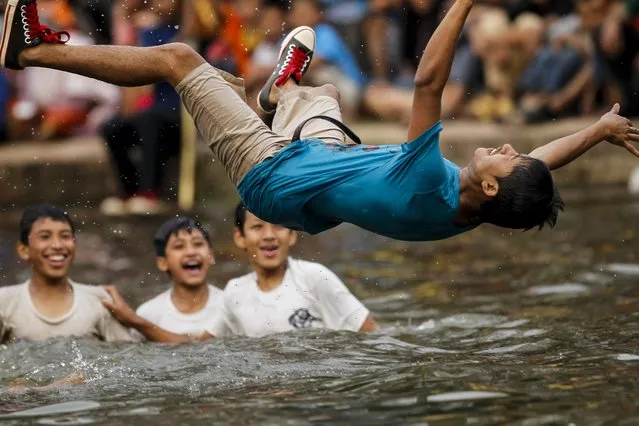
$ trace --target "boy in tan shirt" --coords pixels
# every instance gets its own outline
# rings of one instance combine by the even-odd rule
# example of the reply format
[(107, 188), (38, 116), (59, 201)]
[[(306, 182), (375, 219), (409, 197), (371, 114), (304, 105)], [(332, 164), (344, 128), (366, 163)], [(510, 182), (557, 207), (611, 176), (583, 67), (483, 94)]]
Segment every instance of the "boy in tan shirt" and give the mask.
[(73, 261), (76, 249), (75, 232), (73, 224), (65, 212), (52, 205), (41, 205), (26, 209), (20, 223), (20, 240), (17, 248), (20, 258), (31, 265), (31, 278), (26, 282), (15, 286), (0, 287), (0, 343), (10, 342), (22, 339), (33, 340), (42, 340), (59, 336), (73, 336), (94, 338), (106, 341), (131, 341), (132, 337), (125, 328), (112, 318), (100, 301), (111, 299), (103, 288), (74, 283), (68, 277), (68, 271)]

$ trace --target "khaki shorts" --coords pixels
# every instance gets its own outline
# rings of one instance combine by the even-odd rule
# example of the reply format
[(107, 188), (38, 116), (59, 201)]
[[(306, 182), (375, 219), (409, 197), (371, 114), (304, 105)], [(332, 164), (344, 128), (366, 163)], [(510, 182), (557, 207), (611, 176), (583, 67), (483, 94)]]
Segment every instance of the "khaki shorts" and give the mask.
[[(326, 96), (317, 96), (309, 93), (310, 88), (304, 88), (284, 94), (279, 101), (271, 130), (246, 103), (243, 80), (215, 68), (208, 64), (202, 64), (185, 77), (176, 87), (186, 108), (195, 121), (196, 126), (216, 157), (225, 168), (233, 183), (237, 186), (252, 167), (273, 156), (289, 144), (297, 126), (308, 118), (319, 115), (326, 115), (341, 121), (342, 117), (338, 102), (333, 98)], [(345, 135), (337, 126), (324, 120), (313, 120), (304, 126), (301, 138), (316, 138), (331, 143), (345, 144)]]

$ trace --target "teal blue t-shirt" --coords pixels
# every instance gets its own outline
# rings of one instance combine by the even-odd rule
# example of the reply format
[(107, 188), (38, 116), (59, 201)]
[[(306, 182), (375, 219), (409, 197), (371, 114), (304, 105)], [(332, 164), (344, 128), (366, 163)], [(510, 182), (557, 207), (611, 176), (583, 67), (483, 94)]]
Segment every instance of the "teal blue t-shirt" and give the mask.
[(460, 168), (444, 158), (439, 147), (439, 135), (443, 128), (440, 122), (430, 129), (413, 141), (399, 145), (368, 146), (364, 145), (351, 146), (331, 145), (316, 139), (308, 139), (294, 142), (269, 159), (255, 166), (239, 184), (238, 191), (247, 209), (265, 221), (315, 234), (347, 222), (375, 233), (399, 240), (414, 241), (427, 241), (447, 238), (470, 229), (453, 225), (458, 209)]

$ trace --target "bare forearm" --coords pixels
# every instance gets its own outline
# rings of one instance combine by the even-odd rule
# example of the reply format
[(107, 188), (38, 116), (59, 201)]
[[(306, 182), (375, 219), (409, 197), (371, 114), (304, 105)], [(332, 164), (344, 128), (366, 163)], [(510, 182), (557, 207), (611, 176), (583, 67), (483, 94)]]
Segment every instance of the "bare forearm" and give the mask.
[(187, 343), (193, 340), (192, 338), (183, 335), (172, 333), (159, 327), (152, 323), (138, 316), (130, 325), (143, 335), (147, 340), (156, 342), (169, 343)]
[(415, 87), (426, 86), (434, 87), (443, 90), (449, 76), (454, 56), (456, 44), (461, 34), (465, 22), (473, 6), (474, 0), (456, 0), (434, 33), (425, 49), (421, 59), (415, 77)]
[(556, 140), (532, 151), (529, 156), (544, 161), (551, 170), (555, 170), (568, 164), (586, 152), (592, 147), (606, 139), (606, 131), (601, 122), (597, 122), (589, 127), (572, 135)]
[(387, 17), (383, 15), (383, 11), (374, 11), (376, 13), (369, 17), (366, 27), (367, 45), (367, 52), (371, 60), (373, 77), (377, 79), (387, 79), (389, 70), (386, 51), (387, 23)]
[(376, 331), (379, 327), (378, 325), (371, 315), (368, 315), (364, 322), (360, 328), (360, 332), (368, 333)]

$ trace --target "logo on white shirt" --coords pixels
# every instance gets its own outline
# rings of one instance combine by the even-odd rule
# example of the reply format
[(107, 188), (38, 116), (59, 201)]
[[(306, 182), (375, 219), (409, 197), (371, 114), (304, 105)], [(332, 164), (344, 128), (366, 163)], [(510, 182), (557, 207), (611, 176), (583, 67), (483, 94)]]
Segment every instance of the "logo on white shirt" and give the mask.
[(295, 311), (289, 318), (289, 322), (294, 328), (298, 329), (311, 328), (314, 321), (323, 322), (321, 318), (315, 317), (310, 313), (308, 309), (304, 308), (300, 308)]

